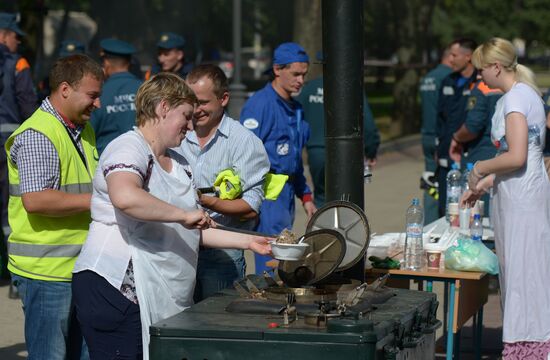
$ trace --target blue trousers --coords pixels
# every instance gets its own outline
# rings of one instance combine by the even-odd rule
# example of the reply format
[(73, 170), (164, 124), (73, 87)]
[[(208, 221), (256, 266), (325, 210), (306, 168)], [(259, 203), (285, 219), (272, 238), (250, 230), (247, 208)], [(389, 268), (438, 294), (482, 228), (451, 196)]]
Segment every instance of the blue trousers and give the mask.
[(83, 341), (79, 325), (76, 320), (72, 299), (70, 282), (62, 282), (46, 281), (31, 279), (12, 274), (12, 279), (18, 290), (22, 301), (25, 318), (25, 338), (29, 360), (42, 360), (89, 359), (87, 349)]
[(228, 287), (233, 287), (233, 282), (244, 278), (246, 271), (246, 265), (242, 250), (230, 249), (203, 249), (201, 248), (199, 252), (196, 283), (194, 295), (194, 301), (197, 302), (201, 301)]

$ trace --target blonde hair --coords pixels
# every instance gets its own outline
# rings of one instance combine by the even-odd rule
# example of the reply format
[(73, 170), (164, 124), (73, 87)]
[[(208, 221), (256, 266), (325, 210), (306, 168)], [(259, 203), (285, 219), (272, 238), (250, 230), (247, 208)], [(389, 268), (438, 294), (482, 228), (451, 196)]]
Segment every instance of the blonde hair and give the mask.
[(136, 107), (136, 124), (141, 127), (148, 121), (153, 121), (157, 119), (156, 108), (161, 101), (165, 100), (171, 110), (172, 109), (184, 103), (194, 105), (198, 102), (194, 93), (180, 76), (171, 73), (163, 72), (152, 77), (141, 85), (137, 92), (135, 101)]
[(472, 56), (472, 63), (476, 68), (480, 69), (497, 62), (501, 64), (505, 71), (514, 72), (517, 81), (525, 83), (531, 87), (542, 97), (542, 94), (536, 83), (535, 76), (533, 72), (527, 67), (518, 63), (515, 49), (512, 43), (505, 39), (495, 37), (477, 47)]

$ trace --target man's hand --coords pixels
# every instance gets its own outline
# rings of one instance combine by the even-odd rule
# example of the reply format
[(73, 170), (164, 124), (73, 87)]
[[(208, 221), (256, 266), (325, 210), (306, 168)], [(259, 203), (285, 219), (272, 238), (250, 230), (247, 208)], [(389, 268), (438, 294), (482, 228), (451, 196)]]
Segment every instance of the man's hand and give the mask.
[(313, 202), (314, 201), (308, 201), (303, 204), (304, 210), (305, 210), (308, 217), (309, 220), (313, 214), (317, 211), (317, 209)]
[(460, 163), (462, 154), (463, 152), (463, 145), (455, 140), (453, 139), (452, 139), (450, 144), (449, 151), (449, 155), (451, 159), (455, 162)]
[(372, 168), (374, 168), (376, 166), (377, 162), (377, 158), (367, 158), (366, 160), (366, 164)]

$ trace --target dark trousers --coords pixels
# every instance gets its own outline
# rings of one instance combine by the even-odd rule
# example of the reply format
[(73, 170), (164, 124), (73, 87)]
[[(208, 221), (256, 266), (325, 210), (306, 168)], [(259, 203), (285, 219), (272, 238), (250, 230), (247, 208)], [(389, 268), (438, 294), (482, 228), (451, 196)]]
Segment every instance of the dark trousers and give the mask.
[(91, 271), (83, 271), (73, 275), (72, 289), (74, 302), (76, 307), (76, 315), (80, 324), (92, 360), (115, 359), (142, 359), (143, 353), (140, 314), (139, 306), (135, 304), (122, 295), (119, 290), (114, 287), (101, 276)]

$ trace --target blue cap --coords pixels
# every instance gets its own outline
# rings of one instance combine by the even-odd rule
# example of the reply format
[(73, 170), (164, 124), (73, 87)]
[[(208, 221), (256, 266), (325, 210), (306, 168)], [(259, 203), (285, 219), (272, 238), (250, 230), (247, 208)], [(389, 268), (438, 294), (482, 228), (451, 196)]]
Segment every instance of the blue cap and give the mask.
[(466, 164), (466, 166), (468, 171), (472, 171), (472, 170), (474, 166), (474, 164), (469, 162)]
[(273, 59), (273, 65), (284, 65), (293, 63), (298, 62), (309, 62), (309, 58), (306, 52), (299, 44), (291, 42), (281, 44), (275, 49)]
[(163, 33), (162, 33), (157, 43), (157, 47), (164, 49), (175, 49), (173, 48), (181, 49), (184, 47), (185, 43), (185, 38), (177, 34), (169, 32), (165, 32)]
[(17, 19), (16, 14), (10, 13), (0, 12), (0, 29), (5, 29), (10, 30), (14, 32), (18, 35), (21, 36), (25, 36), (26, 34), (19, 27), (17, 23)]
[(76, 40), (66, 40), (61, 43), (61, 45), (59, 51), (59, 55), (60, 57), (64, 57), (69, 56), (75, 54), (82, 54), (86, 51), (85, 50), (84, 44)]
[(129, 43), (118, 39), (108, 38), (110, 39), (104, 39), (100, 41), (100, 46), (107, 55), (126, 56), (130, 56), (136, 52), (135, 47)]

